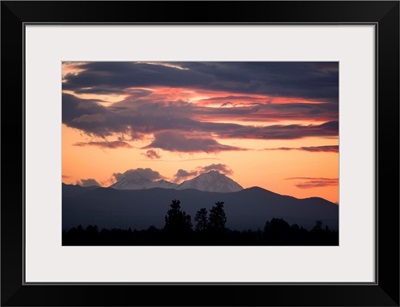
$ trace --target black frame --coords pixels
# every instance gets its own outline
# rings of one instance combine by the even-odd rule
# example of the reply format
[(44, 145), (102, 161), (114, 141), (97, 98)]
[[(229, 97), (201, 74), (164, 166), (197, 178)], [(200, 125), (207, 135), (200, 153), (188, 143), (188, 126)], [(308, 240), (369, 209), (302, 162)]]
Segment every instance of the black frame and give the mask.
[[(319, 1), (197, 2), (135, 2), (131, 1), (77, 2), (56, 1), (52, 2), (21, 2), (3, 1), (1, 5), (1, 123), (1, 169), (2, 173), (1, 190), (1, 306), (105, 306), (176, 305), (289, 306), (399, 306), (399, 1), (354, 1), (341, 2)], [(377, 282), (372, 284), (174, 284), (149, 284), (145, 285), (119, 284), (95, 284), (44, 285), (24, 284), (23, 276), (24, 131), (24, 84), (23, 79), (24, 59), (23, 32), (25, 23), (73, 23), (171, 23), (184, 25), (190, 23), (204, 24), (273, 23), (330, 23), (341, 24), (366, 23), (376, 25), (377, 51), (376, 159), (377, 257)], [(180, 15), (182, 9), (187, 15)]]

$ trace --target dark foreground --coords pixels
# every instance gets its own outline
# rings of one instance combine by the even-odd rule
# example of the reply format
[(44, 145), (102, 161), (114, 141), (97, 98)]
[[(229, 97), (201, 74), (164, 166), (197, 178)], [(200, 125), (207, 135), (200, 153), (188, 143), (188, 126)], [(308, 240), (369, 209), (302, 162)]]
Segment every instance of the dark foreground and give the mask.
[(163, 229), (158, 229), (154, 227), (150, 227), (146, 230), (118, 229), (103, 229), (99, 230), (97, 226), (89, 226), (86, 228), (79, 226), (63, 232), (62, 243), (65, 246), (164, 246), (172, 245), (195, 246), (208, 246), (212, 245), (225, 246), (317, 246), (338, 246), (338, 232), (325, 227), (318, 221), (312, 230), (308, 230), (295, 224), (291, 226), (285, 221), (281, 219), (273, 219), (268, 222), (263, 230), (251, 231), (235, 231), (227, 229), (216, 231), (207, 230), (183, 231), (176, 233)]

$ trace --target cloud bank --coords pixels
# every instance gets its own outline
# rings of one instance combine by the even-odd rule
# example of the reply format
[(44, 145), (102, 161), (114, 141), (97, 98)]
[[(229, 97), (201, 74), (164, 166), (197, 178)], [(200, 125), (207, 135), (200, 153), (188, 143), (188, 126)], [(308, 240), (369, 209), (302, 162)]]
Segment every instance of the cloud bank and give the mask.
[[(68, 64), (77, 72), (65, 74), (63, 82), (62, 120), (65, 125), (78, 129), (90, 136), (103, 138), (106, 142), (93, 141), (85, 143), (77, 143), (76, 146), (96, 146), (104, 148), (129, 148), (129, 143), (122, 141), (114, 141), (115, 135), (126, 135), (128, 141), (151, 136), (155, 138), (145, 149), (152, 150), (156, 148), (173, 152), (195, 153), (199, 152), (214, 153), (244, 149), (223, 144), (222, 139), (288, 140), (309, 137), (323, 137), (330, 138), (338, 136), (338, 63), (334, 62), (177, 62), (170, 63), (144, 62), (89, 62), (85, 63)], [(120, 95), (121, 100), (111, 104), (103, 102), (100, 95)], [(305, 147), (300, 150), (317, 152), (318, 148)], [(149, 151), (146, 158), (153, 159), (158, 157)], [(320, 148), (321, 152), (333, 151), (336, 149)], [(99, 98), (87, 99), (88, 95)]]

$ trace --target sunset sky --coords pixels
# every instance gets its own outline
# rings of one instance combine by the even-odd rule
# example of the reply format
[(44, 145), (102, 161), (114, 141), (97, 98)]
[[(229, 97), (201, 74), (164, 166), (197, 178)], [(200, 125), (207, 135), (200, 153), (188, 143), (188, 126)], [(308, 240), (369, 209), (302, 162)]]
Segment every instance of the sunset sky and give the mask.
[(178, 183), (210, 170), (217, 170), (231, 178), (245, 188), (258, 186), (280, 194), (303, 198), (315, 196), (322, 197), (333, 202), (338, 202), (338, 169), (339, 163), (338, 148), (338, 62), (64, 62), (62, 66), (63, 81), (62, 86), (62, 181), (69, 184), (92, 185), (96, 184), (106, 187), (136, 171), (153, 180), (163, 179)]

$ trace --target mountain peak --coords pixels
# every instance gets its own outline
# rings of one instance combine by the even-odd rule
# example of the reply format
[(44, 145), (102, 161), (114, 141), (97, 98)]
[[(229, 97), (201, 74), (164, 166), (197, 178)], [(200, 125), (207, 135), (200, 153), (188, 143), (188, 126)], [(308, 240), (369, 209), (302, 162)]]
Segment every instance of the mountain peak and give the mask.
[(203, 173), (196, 177), (190, 180), (185, 181), (178, 186), (178, 189), (182, 190), (185, 189), (196, 189), (201, 191), (216, 192), (234, 192), (239, 191), (243, 189), (240, 185), (233, 180), (223, 174), (222, 174), (217, 171), (213, 170), (206, 173)]
[(228, 177), (215, 170), (212, 170), (206, 173), (200, 174), (202, 175), (207, 174), (213, 176), (219, 176)]

